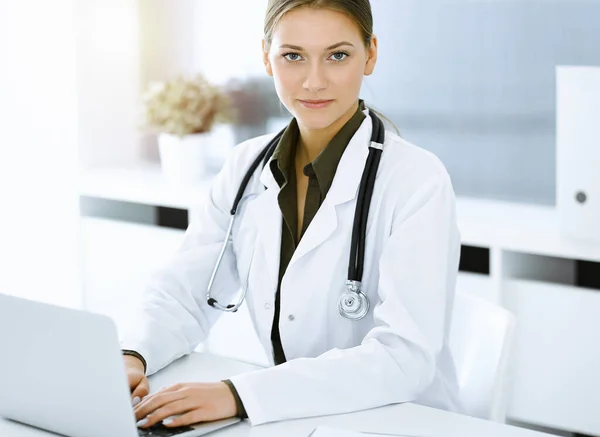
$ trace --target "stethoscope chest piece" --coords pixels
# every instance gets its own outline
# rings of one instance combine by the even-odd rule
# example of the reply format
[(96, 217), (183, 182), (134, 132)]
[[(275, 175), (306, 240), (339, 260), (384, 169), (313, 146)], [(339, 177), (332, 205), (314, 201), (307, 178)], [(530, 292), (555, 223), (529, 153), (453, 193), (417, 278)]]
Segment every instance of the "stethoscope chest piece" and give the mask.
[(338, 310), (343, 317), (353, 320), (358, 320), (363, 318), (369, 311), (369, 301), (366, 295), (361, 291), (361, 283), (356, 281), (345, 281), (348, 289), (340, 295), (338, 302)]

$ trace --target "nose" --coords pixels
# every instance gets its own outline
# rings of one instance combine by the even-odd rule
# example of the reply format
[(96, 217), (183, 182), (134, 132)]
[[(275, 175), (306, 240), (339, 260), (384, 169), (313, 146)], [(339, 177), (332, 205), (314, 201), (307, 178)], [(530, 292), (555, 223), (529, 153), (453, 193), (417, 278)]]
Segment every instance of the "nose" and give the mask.
[(315, 62), (310, 65), (306, 74), (303, 86), (306, 90), (316, 94), (317, 92), (321, 91), (326, 88), (328, 83), (325, 72), (325, 68), (319, 63)]

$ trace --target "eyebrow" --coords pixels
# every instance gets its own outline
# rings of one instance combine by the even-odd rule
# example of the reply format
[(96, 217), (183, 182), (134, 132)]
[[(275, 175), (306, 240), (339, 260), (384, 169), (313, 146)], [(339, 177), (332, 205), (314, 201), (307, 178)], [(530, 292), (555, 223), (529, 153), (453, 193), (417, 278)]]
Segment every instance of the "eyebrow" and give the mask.
[[(332, 45), (326, 48), (325, 51), (333, 50), (334, 49), (343, 46), (349, 46), (353, 47), (355, 46), (351, 43), (347, 41), (343, 41)], [(288, 44), (284, 44), (279, 47), (281, 48), (286, 48), (301, 51), (303, 50), (303, 48), (299, 46)]]

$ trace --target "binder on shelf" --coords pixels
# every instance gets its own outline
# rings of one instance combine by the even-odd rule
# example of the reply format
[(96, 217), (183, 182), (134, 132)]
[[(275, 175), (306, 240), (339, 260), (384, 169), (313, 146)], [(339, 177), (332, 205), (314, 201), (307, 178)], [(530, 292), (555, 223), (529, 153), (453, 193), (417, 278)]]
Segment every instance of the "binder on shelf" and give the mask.
[(558, 66), (556, 73), (557, 81), (556, 104), (556, 186), (557, 206), (561, 232), (565, 235), (578, 238), (600, 241), (600, 67), (566, 66)]

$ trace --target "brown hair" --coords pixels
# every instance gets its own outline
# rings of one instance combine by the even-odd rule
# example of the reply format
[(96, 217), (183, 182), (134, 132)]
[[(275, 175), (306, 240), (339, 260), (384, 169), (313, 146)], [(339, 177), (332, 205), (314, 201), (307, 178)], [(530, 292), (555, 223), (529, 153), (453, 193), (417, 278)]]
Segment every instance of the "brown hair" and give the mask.
[[(268, 50), (272, 42), (273, 32), (277, 25), (284, 15), (295, 9), (302, 7), (324, 8), (337, 11), (343, 13), (353, 20), (359, 28), (365, 48), (369, 49), (371, 45), (371, 41), (373, 33), (373, 20), (370, 0), (269, 0), (265, 17), (264, 26), (264, 30), (265, 50)], [(380, 113), (369, 107), (369, 110), (376, 114), (381, 118), (388, 122), (395, 130), (399, 135), (399, 131), (392, 121)]]
[(366, 48), (370, 48), (373, 31), (373, 21), (370, 0), (269, 0), (264, 25), (264, 37), (266, 47), (270, 46), (274, 29), (284, 15), (293, 10), (302, 7), (326, 8), (343, 13), (353, 20), (359, 28)]

